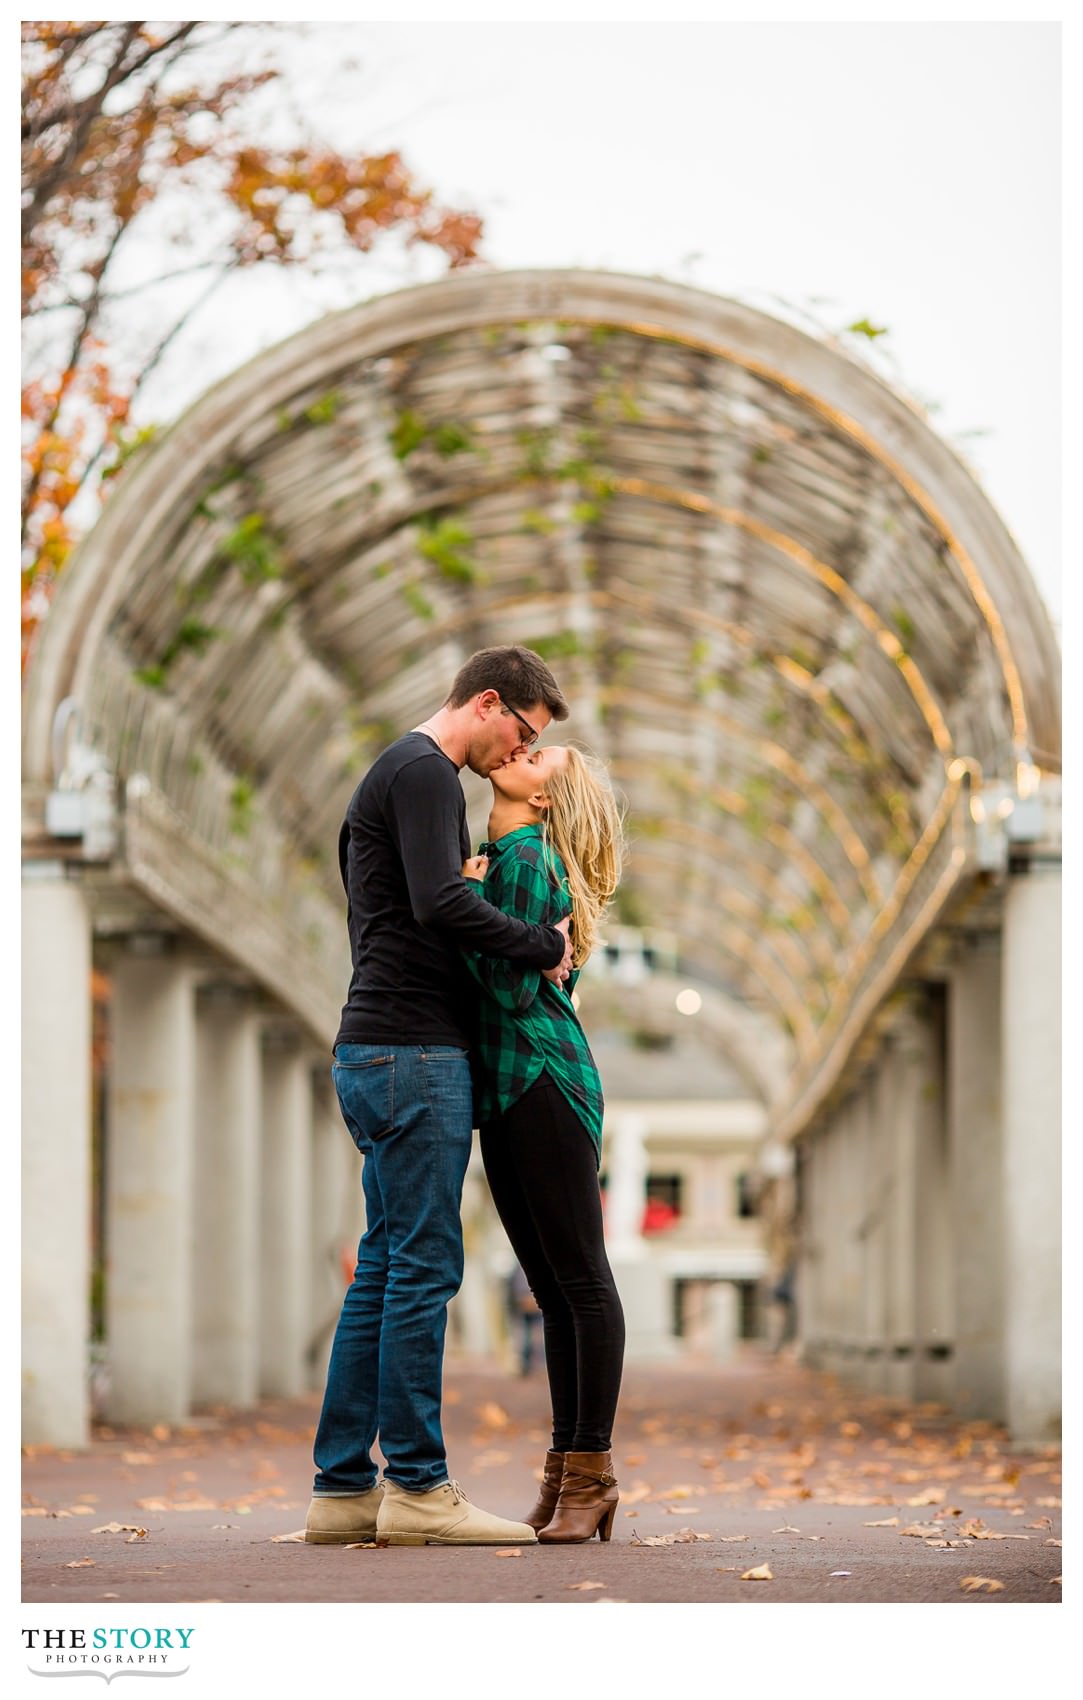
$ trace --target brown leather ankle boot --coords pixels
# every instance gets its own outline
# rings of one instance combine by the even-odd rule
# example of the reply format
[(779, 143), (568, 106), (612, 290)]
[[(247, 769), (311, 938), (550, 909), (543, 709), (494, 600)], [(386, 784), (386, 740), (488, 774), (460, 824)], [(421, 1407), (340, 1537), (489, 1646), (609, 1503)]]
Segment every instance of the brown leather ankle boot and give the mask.
[(564, 1469), (565, 1453), (548, 1450), (546, 1457), (537, 1502), (524, 1520), (538, 1532), (550, 1522), (557, 1504)]
[(596, 1533), (601, 1541), (609, 1541), (619, 1497), (616, 1480), (612, 1472), (612, 1453), (569, 1453), (564, 1457), (564, 1470), (557, 1504), (550, 1522), (538, 1531), (538, 1541), (548, 1543), (586, 1542)]

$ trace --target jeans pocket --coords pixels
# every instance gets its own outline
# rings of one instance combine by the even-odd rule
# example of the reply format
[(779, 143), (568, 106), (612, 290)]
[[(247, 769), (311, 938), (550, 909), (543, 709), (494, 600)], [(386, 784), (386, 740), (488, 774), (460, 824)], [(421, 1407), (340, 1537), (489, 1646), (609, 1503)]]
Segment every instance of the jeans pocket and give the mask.
[(335, 1061), (332, 1067), (332, 1077), (342, 1114), (355, 1145), (363, 1152), (368, 1145), (386, 1136), (392, 1129), (394, 1122), (395, 1088), (394, 1072), (395, 1058), (386, 1053), (363, 1061)]

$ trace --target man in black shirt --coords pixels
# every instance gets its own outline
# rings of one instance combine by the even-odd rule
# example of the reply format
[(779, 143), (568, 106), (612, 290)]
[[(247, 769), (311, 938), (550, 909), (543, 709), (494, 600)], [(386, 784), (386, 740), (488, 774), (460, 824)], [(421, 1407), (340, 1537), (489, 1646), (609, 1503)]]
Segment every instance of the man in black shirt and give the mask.
[[(516, 646), (480, 650), (462, 667), (442, 708), (383, 752), (356, 789), (345, 816), (339, 846), (353, 969), (334, 1052), (333, 1077), (346, 1126), (362, 1154), (366, 1227), (335, 1335), (314, 1452), (317, 1471), (305, 1539), (323, 1544), (375, 1539), (380, 1544), (527, 1544), (537, 1539), (533, 1529), (474, 1508), (448, 1474), (440, 1417), (446, 1307), (462, 1280), (461, 1189), (471, 1148), (473, 1113), (469, 1056), (475, 995), (460, 952), (469, 949), (539, 968), (559, 984), (571, 969), (566, 921), (558, 928), (528, 925), (487, 904), (461, 876), (470, 845), (459, 773), (464, 764), (483, 777), (533, 743), (553, 719), (565, 720), (568, 707), (549, 669), (535, 652)], [(378, 1434), (386, 1466), (382, 1484), (371, 1454)]]

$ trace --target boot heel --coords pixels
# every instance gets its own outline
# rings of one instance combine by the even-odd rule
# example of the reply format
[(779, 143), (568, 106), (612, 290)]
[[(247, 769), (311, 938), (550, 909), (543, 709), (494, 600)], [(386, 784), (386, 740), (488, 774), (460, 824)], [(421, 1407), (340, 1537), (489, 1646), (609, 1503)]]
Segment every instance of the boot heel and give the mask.
[(610, 1541), (612, 1528), (616, 1513), (617, 1507), (615, 1503), (609, 1509), (606, 1515), (599, 1524), (597, 1532), (600, 1541)]

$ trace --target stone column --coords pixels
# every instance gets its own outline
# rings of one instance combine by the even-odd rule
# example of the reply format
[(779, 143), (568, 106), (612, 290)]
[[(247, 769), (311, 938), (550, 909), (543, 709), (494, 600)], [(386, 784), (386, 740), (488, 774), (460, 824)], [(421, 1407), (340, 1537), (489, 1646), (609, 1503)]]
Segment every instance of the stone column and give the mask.
[(952, 1403), (959, 1414), (1000, 1422), (1005, 1419), (1003, 1350), (1005, 1233), (1004, 1229), (1001, 1006), (1002, 954), (999, 934), (983, 934), (961, 943), (949, 984), (947, 1086), (955, 1322), (955, 1350)]
[(310, 1273), (310, 1303), (306, 1350), (308, 1386), (321, 1392), (325, 1384), (330, 1351), (348, 1279), (344, 1264), (346, 1249), (353, 1260), (364, 1225), (363, 1196), (361, 1192), (361, 1160), (344, 1124), (326, 1065), (313, 1069), (313, 1134), (311, 1184)]
[(614, 1118), (606, 1152), (607, 1164), (606, 1216), (605, 1231), (610, 1256), (626, 1261), (641, 1258), (646, 1250), (641, 1231), (641, 1225), (646, 1199), (648, 1160), (645, 1143), (647, 1127), (645, 1117), (633, 1111), (620, 1111)]
[(916, 1090), (912, 1100), (916, 1121), (916, 1241), (914, 1249), (916, 1326), (915, 1397), (944, 1404), (950, 1400), (954, 1377), (952, 1358), (954, 1347), (954, 1277), (952, 1263), (954, 1230), (951, 1218), (944, 1071), (944, 987), (934, 983), (927, 988), (915, 1027)]
[(1005, 907), (1002, 1022), (1003, 1078), (1005, 1269), (1005, 1364), (1007, 1421), (1013, 1440), (1020, 1445), (1051, 1443), (1059, 1437), (1061, 1405), (1060, 1361), (1061, 1201), (1060, 1132), (1061, 1108), (1060, 996), (1061, 958), (1060, 865), (1035, 862), (1028, 873), (1010, 877)]
[(210, 984), (197, 993), (196, 1136), (194, 1190), (196, 1251), (193, 1296), (193, 1398), (196, 1403), (251, 1406), (258, 1398), (259, 1289), (261, 1274), (259, 1235), (259, 1178), (261, 1091), (260, 1020), (249, 994), (238, 987)]
[(618, 1110), (607, 1127), (604, 1151), (608, 1176), (605, 1229), (608, 1255), (626, 1316), (626, 1358), (666, 1356), (677, 1352), (677, 1342), (672, 1329), (669, 1280), (644, 1241), (640, 1229), (645, 1202), (648, 1161), (646, 1146), (647, 1122), (638, 1111)]
[(80, 884), (66, 876), (61, 863), (28, 863), (23, 868), (22, 921), (22, 1435), (26, 1444), (82, 1447), (89, 1435), (88, 1346), (90, 1323), (91, 1004), (91, 924)]
[(893, 1397), (914, 1398), (916, 1335), (916, 1284), (915, 1267), (916, 1215), (916, 1117), (912, 1055), (914, 1036), (910, 1021), (891, 1032), (885, 1049), (883, 1101), (887, 1120), (889, 1183), (886, 1211), (886, 1273), (887, 1359), (885, 1367), (885, 1391)]
[(865, 1354), (864, 1384), (871, 1393), (887, 1392), (889, 1349), (887, 1315), (888, 1244), (887, 1212), (892, 1183), (890, 1131), (891, 1115), (889, 1072), (885, 1066), (885, 1052), (881, 1050), (868, 1086), (865, 1214), (862, 1226), (863, 1266), (863, 1330)]
[(312, 1110), (310, 1054), (294, 1030), (271, 1027), (264, 1034), (262, 1068), (262, 1140), (261, 1163), (262, 1201), (259, 1257), (260, 1275), (260, 1318), (259, 1381), (262, 1396), (294, 1397), (306, 1389), (305, 1350), (308, 1340), (310, 1254)]
[(492, 1289), (489, 1282), (485, 1256), (489, 1213), (496, 1213), (485, 1180), (478, 1139), (475, 1131), (470, 1159), (464, 1179), (461, 1212), (464, 1247), (464, 1274), (460, 1290), (449, 1303), (448, 1349), (482, 1357), (498, 1350), (501, 1336), (499, 1311), (494, 1314)]
[(106, 1326), (110, 1388), (106, 1403), (108, 1419), (123, 1424), (179, 1423), (189, 1414), (191, 1393), (192, 1262), (195, 1227), (192, 1208), (196, 1050), (194, 970), (173, 953), (170, 939), (135, 936), (113, 969), (113, 1030), (106, 1165)]

